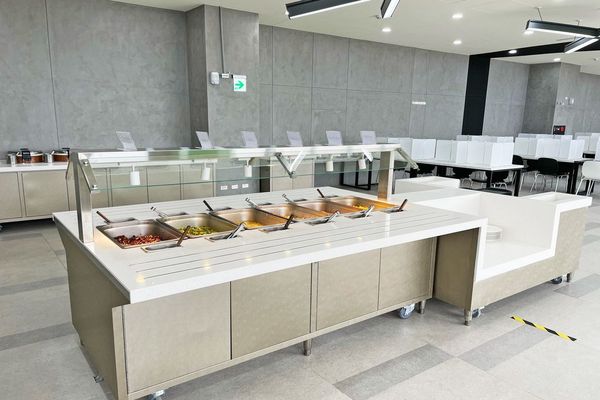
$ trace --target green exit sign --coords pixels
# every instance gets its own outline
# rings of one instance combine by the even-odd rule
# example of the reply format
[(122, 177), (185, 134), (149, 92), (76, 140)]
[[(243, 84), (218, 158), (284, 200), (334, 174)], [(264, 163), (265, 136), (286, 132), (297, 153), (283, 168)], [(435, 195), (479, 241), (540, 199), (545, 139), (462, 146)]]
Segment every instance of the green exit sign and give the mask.
[(234, 92), (246, 92), (246, 76), (244, 75), (233, 75), (233, 84)]

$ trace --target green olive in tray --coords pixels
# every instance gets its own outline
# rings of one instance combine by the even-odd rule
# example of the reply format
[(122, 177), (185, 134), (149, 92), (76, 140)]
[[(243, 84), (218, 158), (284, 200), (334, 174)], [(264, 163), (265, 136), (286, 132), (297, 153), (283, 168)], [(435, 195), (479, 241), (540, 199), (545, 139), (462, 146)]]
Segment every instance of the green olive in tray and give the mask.
[[(213, 228), (209, 226), (193, 226), (189, 229), (188, 234), (194, 236), (201, 236), (211, 234), (216, 232), (217, 231)], [(185, 228), (179, 228), (180, 233), (181, 232), (185, 232)]]

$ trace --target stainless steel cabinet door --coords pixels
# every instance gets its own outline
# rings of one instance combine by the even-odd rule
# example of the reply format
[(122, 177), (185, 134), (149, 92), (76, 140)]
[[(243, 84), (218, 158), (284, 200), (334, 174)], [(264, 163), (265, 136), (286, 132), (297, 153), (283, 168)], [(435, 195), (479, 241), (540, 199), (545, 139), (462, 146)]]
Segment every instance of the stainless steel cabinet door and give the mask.
[(128, 392), (141, 390), (203, 369), (220, 363), (230, 359), (230, 287), (228, 283), (148, 301), (123, 306), (123, 318)]
[(362, 316), (377, 310), (380, 260), (380, 250), (371, 251), (320, 262), (318, 271), (317, 320), (317, 329), (321, 329)]
[(68, 202), (67, 187), (65, 175), (65, 171), (38, 171), (34, 172), (22, 172), (22, 179), (26, 213), (27, 217), (48, 216), (55, 212), (68, 210)]
[(309, 333), (310, 323), (311, 265), (306, 265), (294, 268), (231, 282), (232, 320), (232, 357), (236, 358), (301, 336)]
[(18, 174), (15, 172), (13, 173), (4, 173), (0, 174), (0, 219), (9, 219), (22, 217), (22, 214), (20, 198), (20, 191), (18, 178)]
[(381, 249), (381, 267), (379, 308), (381, 309), (404, 303), (423, 296), (431, 297), (433, 285), (434, 257), (435, 253), (435, 239), (427, 239)]

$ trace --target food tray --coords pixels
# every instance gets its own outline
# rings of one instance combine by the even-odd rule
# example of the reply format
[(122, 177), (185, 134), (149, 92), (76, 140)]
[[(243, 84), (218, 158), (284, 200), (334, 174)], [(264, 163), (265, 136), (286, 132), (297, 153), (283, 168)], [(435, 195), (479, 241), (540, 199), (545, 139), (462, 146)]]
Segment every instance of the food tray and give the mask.
[(354, 196), (342, 196), (328, 199), (328, 201), (346, 206), (358, 208), (360, 210), (367, 210), (370, 206), (374, 206), (374, 210), (379, 211), (388, 209), (400, 206), (395, 204), (394, 204), (377, 200), (368, 199)]
[[(176, 230), (154, 220), (144, 220), (140, 221), (117, 223), (110, 224), (97, 227), (98, 230), (106, 236), (118, 246), (123, 249), (140, 247), (152, 244), (161, 243), (169, 241), (176, 240), (180, 237)], [(127, 245), (119, 243), (115, 238), (122, 235), (129, 237), (133, 236), (148, 235), (148, 234), (159, 235), (161, 239), (159, 242), (138, 244), (139, 245)]]
[(242, 209), (234, 209), (210, 212), (211, 214), (237, 225), (243, 222), (253, 221), (258, 222), (262, 226), (247, 226), (246, 230), (263, 228), (267, 226), (272, 226), (285, 224), (286, 220), (282, 218), (256, 208), (246, 208)]
[(261, 205), (258, 207), (262, 210), (278, 216), (283, 218), (287, 220), (291, 214), (295, 215), (293, 221), (304, 221), (313, 219), (317, 218), (326, 217), (328, 214), (325, 212), (318, 211), (311, 209), (298, 206), (297, 205), (288, 203), (289, 204), (265, 205)]
[(296, 203), (299, 206), (313, 210), (330, 214), (334, 213), (336, 211), (340, 211), (341, 214), (346, 214), (353, 213), (361, 211), (357, 208), (333, 202), (329, 199), (320, 199), (316, 200), (303, 201)]
[(230, 232), (236, 228), (236, 225), (230, 222), (206, 213), (201, 213), (199, 214), (193, 214), (189, 215), (160, 218), (157, 221), (170, 227), (178, 231), (180, 229), (185, 229), (188, 225), (193, 227), (196, 226), (208, 226), (214, 229), (214, 233), (203, 235), (196, 235), (188, 234), (187, 236), (192, 238), (209, 237), (223, 233)]

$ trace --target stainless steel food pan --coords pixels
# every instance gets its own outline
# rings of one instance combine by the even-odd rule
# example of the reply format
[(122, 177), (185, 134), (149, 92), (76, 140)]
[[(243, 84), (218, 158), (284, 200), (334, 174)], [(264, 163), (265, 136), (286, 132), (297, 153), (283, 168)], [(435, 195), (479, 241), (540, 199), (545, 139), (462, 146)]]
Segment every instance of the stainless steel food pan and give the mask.
[(122, 235), (128, 237), (134, 236), (139, 236), (151, 234), (160, 236), (161, 240), (160, 243), (172, 240), (177, 240), (179, 237), (178, 233), (174, 229), (159, 223), (154, 220), (144, 220), (140, 221), (136, 221), (110, 224), (97, 227), (98, 230), (114, 242), (115, 244), (124, 249), (144, 246), (150, 243), (145, 243), (137, 245), (125, 245), (118, 242), (115, 238)]
[(328, 215), (328, 213), (315, 210), (298, 206), (294, 204), (289, 203), (285, 204), (269, 205), (259, 206), (260, 209), (283, 218), (287, 220), (291, 214), (294, 216), (294, 221), (301, 221), (324, 217)]
[(209, 237), (218, 234), (233, 231), (236, 227), (236, 225), (230, 222), (206, 213), (201, 213), (199, 214), (195, 214), (180, 216), (162, 218), (158, 219), (159, 222), (179, 231), (184, 229), (188, 226), (196, 227), (199, 226), (207, 226), (214, 229), (216, 232), (206, 235), (196, 235), (188, 234), (187, 236), (192, 238), (205, 237)]
[(358, 208), (351, 207), (343, 205), (338, 203), (334, 203), (328, 199), (319, 199), (315, 200), (303, 201), (296, 203), (299, 206), (322, 212), (329, 214), (339, 211), (342, 214), (354, 213), (360, 211)]
[[(218, 217), (226, 220), (234, 224), (238, 225), (243, 222), (247, 223), (246, 225), (246, 229), (254, 229), (283, 224), (287, 221), (282, 218), (256, 208), (245, 208), (243, 209), (234, 209), (210, 212), (211, 214)], [(260, 225), (247, 224), (254, 222)]]
[(367, 210), (370, 206), (374, 206), (374, 209), (378, 211), (398, 207), (398, 205), (390, 203), (377, 200), (368, 199), (354, 196), (344, 196), (340, 197), (335, 197), (328, 199), (328, 201), (346, 206), (353, 207), (357, 208), (361, 210)]

